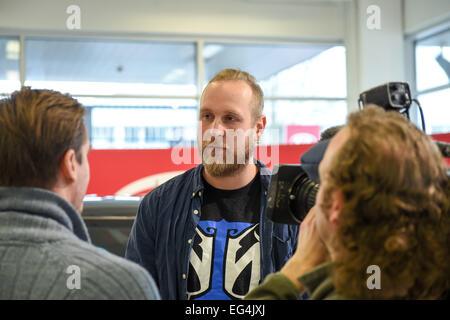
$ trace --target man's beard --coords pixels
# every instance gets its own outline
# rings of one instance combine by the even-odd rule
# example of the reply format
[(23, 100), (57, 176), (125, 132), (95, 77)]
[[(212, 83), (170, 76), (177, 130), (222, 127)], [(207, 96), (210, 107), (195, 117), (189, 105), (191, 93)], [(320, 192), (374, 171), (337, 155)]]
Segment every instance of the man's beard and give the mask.
[[(250, 144), (250, 139), (245, 141), (245, 153), (238, 158), (238, 151), (234, 151), (230, 148), (221, 149), (219, 145), (219, 149), (209, 150), (204, 150), (210, 145), (216, 145), (212, 142), (202, 141), (202, 162), (205, 168), (210, 175), (217, 177), (235, 176), (241, 172), (249, 162), (250, 158), (253, 154), (254, 146)], [(221, 152), (222, 156), (220, 157)], [(239, 149), (238, 147), (235, 149)]]

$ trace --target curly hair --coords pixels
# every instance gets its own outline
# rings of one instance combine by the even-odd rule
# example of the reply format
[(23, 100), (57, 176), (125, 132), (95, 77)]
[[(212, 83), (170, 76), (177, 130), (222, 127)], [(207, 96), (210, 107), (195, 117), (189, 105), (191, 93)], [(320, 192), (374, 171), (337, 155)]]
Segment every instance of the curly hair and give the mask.
[[(429, 137), (418, 129), (404, 117), (395, 112), (386, 112), (377, 106), (369, 106), (362, 111), (349, 115), (347, 126), (350, 130), (350, 136), (332, 160), (328, 174), (328, 188), (324, 192), (326, 198), (332, 190), (341, 189), (344, 195), (345, 203), (339, 217), (338, 227), (334, 239), (339, 244), (336, 261), (333, 266), (333, 280), (336, 291), (345, 295), (361, 299), (432, 299), (439, 298), (445, 290), (449, 288), (450, 200), (450, 184), (446, 174), (446, 165), (436, 146)], [(366, 282), (368, 278), (367, 268), (371, 265), (378, 265), (381, 271), (381, 290), (369, 290)]]

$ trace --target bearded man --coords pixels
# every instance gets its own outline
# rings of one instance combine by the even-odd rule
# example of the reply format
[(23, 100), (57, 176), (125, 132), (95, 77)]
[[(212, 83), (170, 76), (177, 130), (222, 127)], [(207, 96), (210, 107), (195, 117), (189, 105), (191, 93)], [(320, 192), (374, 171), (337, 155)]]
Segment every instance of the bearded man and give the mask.
[(262, 162), (253, 159), (254, 150), (265, 129), (267, 119), (263, 114), (263, 93), (253, 76), (241, 70), (225, 69), (217, 74), (209, 83), (202, 94), (199, 113), (198, 144), (201, 148), (202, 164), (170, 180), (148, 193), (141, 203), (129, 239), (126, 257), (147, 269), (156, 281), (163, 299), (241, 299), (261, 282), (267, 275), (280, 269), (295, 251), (299, 227), (275, 224), (266, 219), (265, 214), (270, 177), (270, 172)]

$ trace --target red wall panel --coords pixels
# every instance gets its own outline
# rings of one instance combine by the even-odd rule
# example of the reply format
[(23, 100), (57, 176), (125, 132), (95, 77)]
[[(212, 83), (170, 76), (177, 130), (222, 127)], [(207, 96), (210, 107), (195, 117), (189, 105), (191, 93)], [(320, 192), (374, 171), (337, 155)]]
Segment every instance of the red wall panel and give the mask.
[[(160, 184), (170, 177), (170, 173), (175, 174), (179, 174), (179, 171), (184, 171), (196, 166), (195, 160), (197, 150), (193, 148), (188, 148), (183, 151), (188, 151), (189, 160), (178, 164), (175, 162), (181, 162), (176, 157), (174, 162), (172, 155), (173, 149), (133, 150), (92, 150), (89, 155), (91, 178), (87, 193), (100, 196), (115, 195), (118, 191), (126, 186), (130, 186), (130, 190), (136, 190), (130, 193), (136, 195), (143, 195), (155, 186)], [(301, 155), (309, 149), (312, 145), (279, 145), (278, 148), (278, 158), (276, 155), (276, 148), (269, 147), (269, 160), (273, 155), (274, 161), (264, 161), (264, 158), (258, 157), (271, 168), (274, 164), (283, 163), (299, 163)], [(450, 133), (431, 136), (435, 139), (450, 143)], [(141, 184), (135, 182), (147, 177)], [(447, 165), (450, 165), (450, 158), (446, 158)], [(167, 176), (161, 176), (157, 174), (169, 173)], [(144, 189), (143, 185), (147, 185)]]

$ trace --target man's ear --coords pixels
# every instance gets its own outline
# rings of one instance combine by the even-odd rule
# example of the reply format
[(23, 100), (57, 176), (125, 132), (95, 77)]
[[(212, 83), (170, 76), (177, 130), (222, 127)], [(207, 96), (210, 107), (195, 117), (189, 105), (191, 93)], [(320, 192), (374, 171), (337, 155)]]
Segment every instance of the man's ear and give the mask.
[(63, 176), (66, 181), (73, 182), (76, 178), (76, 173), (77, 169), (76, 162), (77, 161), (75, 151), (72, 149), (68, 149), (64, 155), (63, 156), (60, 167), (62, 176)]
[(263, 133), (266, 126), (266, 117), (265, 115), (261, 115), (257, 121), (256, 123), (257, 137), (258, 142), (261, 138)]
[(331, 194), (332, 200), (332, 204), (330, 209), (329, 210), (329, 220), (332, 224), (337, 225), (339, 220), (340, 214), (342, 211), (344, 205), (345, 199), (342, 190), (338, 189), (339, 190), (334, 190)]

